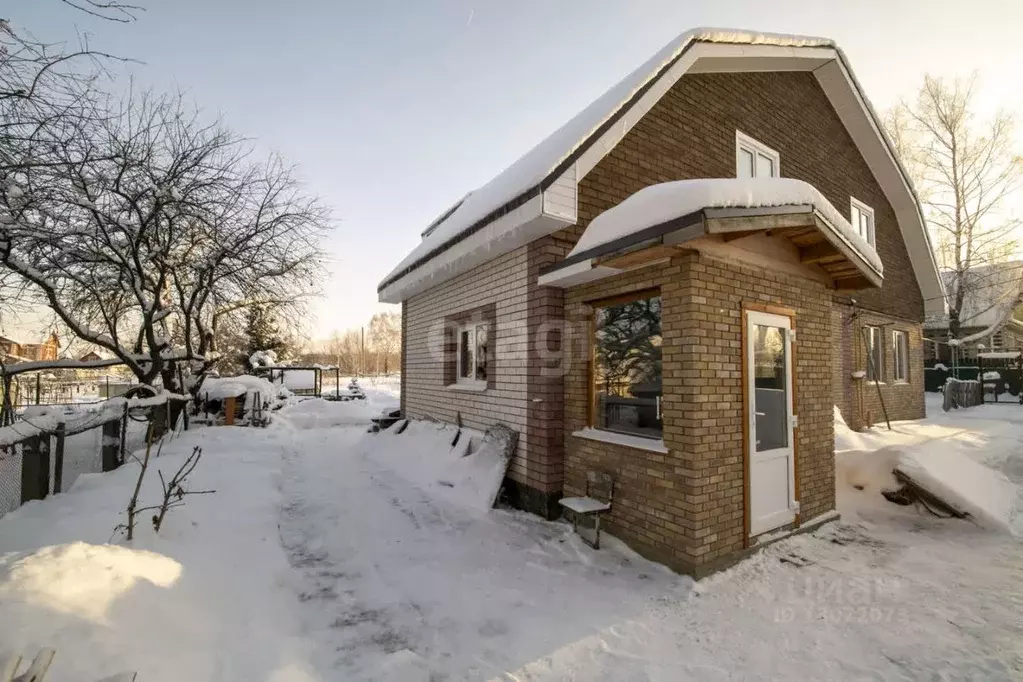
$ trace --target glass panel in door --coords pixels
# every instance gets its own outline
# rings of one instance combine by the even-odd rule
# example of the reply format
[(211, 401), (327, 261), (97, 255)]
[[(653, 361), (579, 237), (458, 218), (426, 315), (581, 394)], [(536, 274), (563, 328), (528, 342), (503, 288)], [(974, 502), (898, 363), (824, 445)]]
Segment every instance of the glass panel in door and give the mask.
[(787, 361), (785, 337), (786, 330), (780, 327), (753, 324), (754, 360), (754, 395), (756, 451), (760, 452), (788, 447), (790, 430), (788, 411)]

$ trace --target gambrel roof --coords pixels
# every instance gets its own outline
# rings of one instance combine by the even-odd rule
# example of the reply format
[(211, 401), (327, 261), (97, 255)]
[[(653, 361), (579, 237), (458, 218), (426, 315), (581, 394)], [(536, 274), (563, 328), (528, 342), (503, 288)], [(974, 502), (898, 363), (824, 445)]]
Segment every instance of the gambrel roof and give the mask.
[(378, 289), (381, 301), (398, 302), (576, 221), (576, 194), (578, 183), (685, 73), (760, 71), (812, 71), (884, 191), (897, 216), (917, 280), (930, 313), (944, 307), (943, 291), (915, 191), (882, 129), (880, 121), (856, 81), (841, 50), (828, 38), (750, 32), (741, 30), (701, 28), (685, 32), (496, 177), (455, 204), (423, 232), (423, 240), (384, 278)]

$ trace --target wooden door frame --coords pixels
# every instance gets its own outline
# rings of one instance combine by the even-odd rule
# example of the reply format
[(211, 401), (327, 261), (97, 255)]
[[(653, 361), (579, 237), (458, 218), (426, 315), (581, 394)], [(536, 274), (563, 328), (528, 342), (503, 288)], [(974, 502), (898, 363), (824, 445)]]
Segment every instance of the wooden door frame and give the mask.
[[(742, 420), (743, 482), (744, 514), (743, 547), (748, 548), (751, 543), (750, 531), (751, 509), (751, 473), (749, 415), (750, 405), (747, 393), (750, 370), (747, 360), (747, 346), (748, 338), (747, 312), (757, 312), (788, 317), (791, 331), (796, 334), (796, 311), (790, 308), (754, 302), (743, 301), (741, 305), (740, 331)], [(799, 439), (798, 404), (798, 372), (796, 335), (791, 344), (790, 358), (792, 378), (792, 417), (797, 417), (797, 425), (792, 428), (793, 466), (793, 491), (796, 501), (800, 503), (800, 510), (796, 512), (793, 524), (797, 529), (801, 523), (801, 496), (799, 478)]]

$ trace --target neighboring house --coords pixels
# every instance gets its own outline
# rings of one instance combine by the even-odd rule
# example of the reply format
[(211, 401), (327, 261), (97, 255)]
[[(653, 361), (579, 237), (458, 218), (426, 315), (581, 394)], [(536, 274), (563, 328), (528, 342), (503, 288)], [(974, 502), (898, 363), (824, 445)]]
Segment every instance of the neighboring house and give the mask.
[(1023, 302), (1023, 262), (1009, 262), (972, 267), (963, 274), (961, 283), (955, 271), (943, 271), (942, 276), (950, 301), (954, 301), (961, 284), (963, 289), (963, 299), (960, 314), (960, 332), (955, 340), (949, 329), (949, 320), (946, 312), (928, 316), (925, 322), (925, 336), (929, 341), (925, 349), (926, 357), (947, 364), (951, 363), (954, 347), (958, 345), (957, 360), (976, 358), (978, 351), (1002, 351), (1023, 350), (1023, 322), (1015, 318), (1015, 313)]
[(409, 417), (433, 417), (477, 428), (504, 421), (522, 434), (505, 486), (514, 505), (554, 518), (560, 496), (583, 494), (587, 470), (607, 470), (617, 481), (609, 522), (612, 531), (637, 550), (680, 571), (701, 574), (732, 561), (768, 531), (810, 527), (832, 516), (835, 505), (833, 401), (854, 426), (873, 416), (876, 391), (851, 376), (866, 370), (866, 339), (872, 337), (891, 417), (923, 417), (922, 326), (926, 308), (940, 310), (942, 290), (916, 197), (844, 57), (831, 40), (697, 29), (681, 36), (489, 183), (462, 198), (424, 231), (422, 242), (379, 285), (380, 300), (402, 304), (402, 410)]
[(20, 343), (4, 337), (0, 337), (0, 348), (6, 356), (22, 361), (35, 361), (56, 360), (59, 349), (59, 339), (56, 333), (52, 333), (43, 343)]

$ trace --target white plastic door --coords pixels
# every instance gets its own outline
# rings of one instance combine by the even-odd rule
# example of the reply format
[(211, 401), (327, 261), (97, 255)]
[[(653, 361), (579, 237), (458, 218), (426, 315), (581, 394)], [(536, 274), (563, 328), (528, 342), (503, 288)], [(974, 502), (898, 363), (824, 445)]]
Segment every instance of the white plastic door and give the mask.
[(792, 334), (790, 318), (780, 315), (749, 311), (746, 315), (746, 343), (747, 379), (746, 392), (749, 438), (748, 442), (750, 527), (750, 535), (755, 536), (793, 522), (799, 508), (795, 498), (794, 472), (794, 422), (792, 397), (793, 375), (791, 364)]

